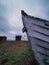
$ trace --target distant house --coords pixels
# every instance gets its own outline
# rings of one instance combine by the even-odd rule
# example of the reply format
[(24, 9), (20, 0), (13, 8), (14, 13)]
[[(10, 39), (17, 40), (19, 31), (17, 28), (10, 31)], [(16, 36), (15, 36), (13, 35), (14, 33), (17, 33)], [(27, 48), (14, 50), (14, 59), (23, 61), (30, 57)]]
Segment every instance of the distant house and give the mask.
[(19, 35), (15, 37), (16, 42), (17, 41), (21, 41), (21, 37), (23, 36)]
[(6, 41), (7, 37), (5, 36), (0, 36), (0, 41)]

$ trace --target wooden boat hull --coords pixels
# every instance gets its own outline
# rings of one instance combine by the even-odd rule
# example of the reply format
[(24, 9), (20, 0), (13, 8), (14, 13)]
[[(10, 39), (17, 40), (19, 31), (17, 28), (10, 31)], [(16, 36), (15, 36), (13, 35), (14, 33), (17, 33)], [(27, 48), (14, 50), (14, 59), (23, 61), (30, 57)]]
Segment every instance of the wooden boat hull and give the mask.
[(22, 18), (24, 27), (26, 31), (28, 38), (28, 40), (32, 49), (34, 52), (35, 57), (39, 64), (42, 65), (49, 65), (49, 21), (48, 21), (38, 18), (28, 15), (23, 11), (21, 12), (22, 14)]

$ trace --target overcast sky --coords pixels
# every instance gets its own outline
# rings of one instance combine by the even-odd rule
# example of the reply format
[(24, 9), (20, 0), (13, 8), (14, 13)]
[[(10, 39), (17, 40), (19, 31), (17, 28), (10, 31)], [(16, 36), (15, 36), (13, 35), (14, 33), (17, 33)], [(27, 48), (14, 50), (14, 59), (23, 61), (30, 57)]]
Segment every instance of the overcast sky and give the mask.
[(7, 35), (10, 39), (10, 35), (13, 39), (15, 35), (20, 35), (24, 36), (24, 34), (22, 32), (23, 25), (22, 22), (21, 14), (21, 10), (23, 10), (30, 15), (41, 18), (48, 20), (49, 20), (49, 0), (0, 0), (0, 35)]

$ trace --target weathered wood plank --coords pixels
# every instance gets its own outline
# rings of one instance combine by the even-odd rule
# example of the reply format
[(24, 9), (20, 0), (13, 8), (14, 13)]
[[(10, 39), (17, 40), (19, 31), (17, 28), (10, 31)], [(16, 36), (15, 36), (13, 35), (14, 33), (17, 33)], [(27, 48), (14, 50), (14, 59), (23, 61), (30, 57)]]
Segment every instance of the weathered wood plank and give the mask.
[(42, 27), (45, 28), (49, 29), (49, 26), (47, 26), (46, 27), (45, 22), (36, 20), (36, 19), (29, 18), (28, 16), (24, 16), (23, 14), (24, 21), (26, 22), (25, 25), (30, 24), (34, 24)]
[(49, 36), (49, 29), (46, 29), (44, 28), (33, 24), (33, 25), (30, 26), (30, 29), (33, 30), (37, 31), (44, 34)]
[(28, 29), (28, 35), (32, 37), (38, 38), (45, 41), (49, 42), (49, 37), (39, 33), (34, 31), (32, 33), (32, 31)]

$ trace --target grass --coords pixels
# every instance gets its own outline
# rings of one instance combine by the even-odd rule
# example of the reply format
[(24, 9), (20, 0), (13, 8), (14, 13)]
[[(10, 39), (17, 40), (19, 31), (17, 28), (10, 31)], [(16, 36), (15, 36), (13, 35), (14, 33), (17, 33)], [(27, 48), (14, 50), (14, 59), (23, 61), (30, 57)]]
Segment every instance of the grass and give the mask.
[(32, 53), (29, 46), (27, 42), (0, 42), (0, 65), (33, 65), (33, 58)]

